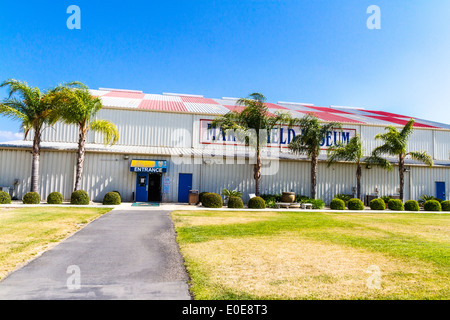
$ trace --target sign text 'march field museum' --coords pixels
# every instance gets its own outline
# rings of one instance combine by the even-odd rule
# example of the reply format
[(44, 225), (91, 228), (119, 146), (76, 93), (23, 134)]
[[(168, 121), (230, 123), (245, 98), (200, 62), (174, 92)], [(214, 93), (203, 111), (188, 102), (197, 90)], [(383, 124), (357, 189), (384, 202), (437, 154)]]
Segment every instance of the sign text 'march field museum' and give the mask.
[[(212, 125), (212, 120), (200, 120), (200, 143), (203, 144), (238, 145), (245, 145), (245, 140), (234, 132), (233, 130), (230, 130), (225, 133), (218, 127)], [(288, 148), (290, 143), (292, 142), (295, 137), (302, 134), (302, 127), (296, 126), (290, 128), (287, 126), (274, 127), (267, 136), (267, 147), (277, 147)], [(335, 129), (328, 131), (326, 136), (321, 143), (321, 147), (324, 149), (340, 145), (346, 145), (352, 138), (356, 136), (356, 129), (344, 129)]]

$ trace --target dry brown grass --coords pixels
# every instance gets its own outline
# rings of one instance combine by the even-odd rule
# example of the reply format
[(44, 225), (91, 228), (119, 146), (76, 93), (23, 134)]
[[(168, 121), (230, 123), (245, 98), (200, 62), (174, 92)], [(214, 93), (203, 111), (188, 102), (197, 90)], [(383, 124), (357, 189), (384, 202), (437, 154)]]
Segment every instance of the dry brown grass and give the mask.
[[(204, 268), (203, 272), (208, 273), (215, 286), (226, 287), (233, 291), (243, 291), (257, 297), (275, 296), (279, 299), (297, 299), (301, 298), (332, 299), (370, 298), (380, 295), (388, 296), (402, 293), (402, 287), (407, 286), (410, 291), (422, 286), (424, 281), (436, 280), (433, 274), (434, 266), (429, 263), (421, 263), (411, 264), (384, 254), (372, 252), (365, 250), (301, 239), (295, 234), (288, 233), (274, 237), (253, 237), (242, 239), (234, 239), (218, 240), (183, 246), (183, 252), (188, 258), (196, 261)], [(370, 276), (367, 272), (368, 268), (373, 265), (379, 266), (382, 273), (382, 290), (368, 289), (367, 281)], [(415, 279), (413, 284), (410, 279), (398, 276), (402, 274), (414, 274)], [(440, 289), (436, 284), (435, 290)]]
[[(190, 213), (176, 212), (173, 216), (179, 235), (179, 243), (193, 281), (193, 293), (197, 299), (407, 299), (448, 299), (450, 295), (449, 269), (448, 242), (449, 217), (434, 215), (429, 220), (413, 215), (371, 215), (366, 213), (344, 214), (310, 213), (296, 214), (284, 214), (280, 212), (247, 212)], [(372, 266), (377, 266), (381, 271), (381, 289), (368, 288), (367, 283), (372, 274), (367, 271)]]

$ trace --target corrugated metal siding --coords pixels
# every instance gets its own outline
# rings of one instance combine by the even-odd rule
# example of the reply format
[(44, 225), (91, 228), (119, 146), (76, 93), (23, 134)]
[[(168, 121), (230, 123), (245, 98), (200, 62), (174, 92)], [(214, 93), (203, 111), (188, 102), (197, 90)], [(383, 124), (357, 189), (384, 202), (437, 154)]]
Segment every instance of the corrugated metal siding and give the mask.
[[(221, 193), (224, 188), (238, 190), (244, 193), (244, 201), (248, 201), (248, 193), (254, 193), (253, 164), (241, 164), (222, 164), (200, 165), (201, 161), (193, 162), (188, 159), (187, 163), (175, 163), (170, 157), (131, 155), (129, 160), (124, 160), (123, 154), (111, 154), (87, 153), (81, 187), (88, 192), (91, 199), (100, 202), (108, 191), (119, 191), (124, 201), (132, 201), (136, 186), (136, 174), (129, 171), (130, 159), (168, 160), (168, 171), (162, 178), (170, 178), (170, 192), (163, 197), (164, 202), (178, 202), (178, 181), (180, 173), (191, 173), (193, 177), (193, 190)], [(40, 170), (40, 193), (44, 201), (50, 192), (57, 191), (62, 193), (65, 199), (70, 199), (74, 181), (76, 152), (55, 151), (53, 152), (42, 152)], [(310, 195), (310, 161), (281, 161), (275, 175), (263, 175), (261, 182), (261, 192), (271, 194), (292, 191), (302, 195)], [(337, 164), (328, 168), (325, 163), (319, 163), (317, 175), (317, 195), (328, 204), (337, 193), (353, 194), (352, 188), (356, 186), (356, 166), (352, 164)], [(19, 179), (19, 184), (12, 195), (20, 199), (30, 188), (31, 156), (30, 151), (12, 150), (0, 150), (0, 186), (13, 186), (15, 179)], [(439, 181), (446, 182), (448, 195), (450, 183), (450, 168), (437, 167), (433, 168), (411, 166), (411, 172), (405, 173), (405, 199), (418, 199), (422, 194), (435, 195), (435, 182)], [(391, 172), (375, 167), (369, 170), (363, 167), (362, 184), (362, 195), (375, 194), (375, 188), (378, 188), (380, 196), (398, 194), (399, 182), (397, 167)]]
[(434, 158), (440, 160), (450, 160), (450, 132), (446, 131), (434, 131)]
[[(0, 150), (0, 187), (10, 187), (13, 191), (12, 196), (22, 200), (23, 195), (28, 192), (31, 180), (31, 172), (32, 156), (30, 151), (24, 151)], [(19, 185), (13, 189), (15, 179), (19, 179)]]
[[(97, 118), (112, 121), (118, 128), (120, 137), (118, 145), (141, 146), (172, 147), (192, 147), (192, 141), (189, 139), (184, 139), (180, 142), (176, 130), (182, 130), (186, 133), (183, 136), (192, 132), (192, 115), (151, 112), (145, 112), (120, 110), (103, 109), (99, 113)], [(102, 135), (95, 133), (95, 142), (101, 144), (103, 143)]]
[[(51, 192), (57, 191), (62, 193), (65, 199), (70, 199), (71, 192), (73, 191), (73, 185), (74, 167), (76, 154), (65, 152), (42, 152), (40, 156), (39, 181), (39, 193), (44, 201)], [(19, 185), (14, 189), (13, 196), (20, 200), (29, 191), (31, 180), (31, 170), (32, 156), (30, 151), (8, 150), (0, 150), (0, 186), (13, 187), (15, 179), (19, 179)]]

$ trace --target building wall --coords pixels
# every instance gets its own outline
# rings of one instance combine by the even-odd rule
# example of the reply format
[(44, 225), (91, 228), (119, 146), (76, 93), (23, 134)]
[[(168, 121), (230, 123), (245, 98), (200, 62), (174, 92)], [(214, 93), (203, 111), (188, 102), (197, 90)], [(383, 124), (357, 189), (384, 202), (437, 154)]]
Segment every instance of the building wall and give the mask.
[[(130, 173), (130, 159), (168, 160), (168, 171), (162, 178), (170, 178), (170, 191), (162, 197), (164, 202), (178, 202), (178, 181), (180, 173), (193, 173), (193, 189), (201, 191), (221, 193), (224, 188), (238, 190), (244, 193), (244, 201), (248, 201), (248, 195), (254, 192), (253, 164), (220, 164), (216, 163), (202, 164), (202, 159), (184, 163), (175, 162), (169, 157), (132, 155), (126, 161), (123, 154), (87, 153), (81, 187), (88, 192), (91, 199), (100, 202), (108, 191), (119, 191), (124, 201), (132, 201), (136, 186), (136, 173)], [(53, 191), (61, 192), (66, 200), (70, 198), (74, 182), (76, 152), (44, 151), (41, 153), (40, 170), (40, 194), (44, 200)], [(302, 195), (310, 195), (310, 163), (306, 161), (280, 161), (275, 174), (263, 176), (261, 182), (261, 192), (271, 194), (292, 191)], [(31, 162), (32, 158), (30, 151), (18, 150), (0, 150), (0, 187), (13, 187), (15, 178), (20, 182), (14, 189), (13, 195), (20, 200), (30, 187)], [(356, 186), (356, 169), (354, 164), (337, 164), (328, 168), (325, 163), (320, 163), (318, 168), (317, 195), (328, 204), (337, 193), (353, 194), (352, 188)], [(450, 178), (450, 168), (438, 167), (431, 168), (410, 166), (411, 170), (405, 174), (405, 199), (418, 199), (422, 194), (435, 195), (435, 182), (439, 181), (446, 182), (446, 193), (449, 194)], [(372, 169), (363, 168), (362, 185), (362, 195), (374, 194), (377, 187), (380, 196), (398, 194), (399, 181), (397, 167), (391, 173), (376, 167)]]
[[(213, 149), (218, 146), (199, 144), (200, 133), (199, 128), (201, 119), (214, 119), (214, 116), (208, 115), (185, 114), (113, 109), (106, 108), (100, 111), (97, 118), (109, 120), (117, 125), (120, 136), (118, 145), (135, 146), (173, 147), (203, 149)], [(450, 145), (446, 142), (450, 141), (450, 130), (435, 130), (416, 128), (409, 141), (408, 151), (425, 151), (438, 160), (446, 161), (450, 160)], [(381, 142), (374, 139), (377, 134), (385, 132), (385, 126), (343, 124), (344, 128), (353, 129), (361, 136), (366, 156), (370, 154), (375, 147), (379, 146)], [(78, 130), (74, 125), (69, 126), (58, 122), (53, 128), (48, 128), (43, 132), (42, 141), (53, 142), (77, 142)], [(103, 143), (102, 136), (91, 132), (88, 136), (88, 143)], [(28, 139), (32, 139), (32, 133)], [(325, 154), (326, 150), (321, 152)]]

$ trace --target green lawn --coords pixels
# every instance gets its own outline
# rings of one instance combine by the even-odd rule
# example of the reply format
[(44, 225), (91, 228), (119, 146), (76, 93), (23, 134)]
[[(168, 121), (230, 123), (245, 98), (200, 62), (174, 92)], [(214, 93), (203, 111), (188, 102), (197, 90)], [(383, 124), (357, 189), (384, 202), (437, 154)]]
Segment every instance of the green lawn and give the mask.
[[(196, 299), (450, 299), (450, 215), (417, 213), (333, 213), (255, 212), (179, 211), (172, 214), (178, 236), (178, 240), (191, 280), (191, 290)], [(375, 275), (368, 272), (373, 265), (381, 271), (381, 288), (373, 288), (370, 281)]]
[(39, 208), (10, 209), (0, 208), (0, 280), (21, 264), (26, 262), (38, 254), (48, 249), (77, 231), (90, 222), (112, 210), (109, 208), (62, 208), (64, 207), (52, 208), (47, 207)]

